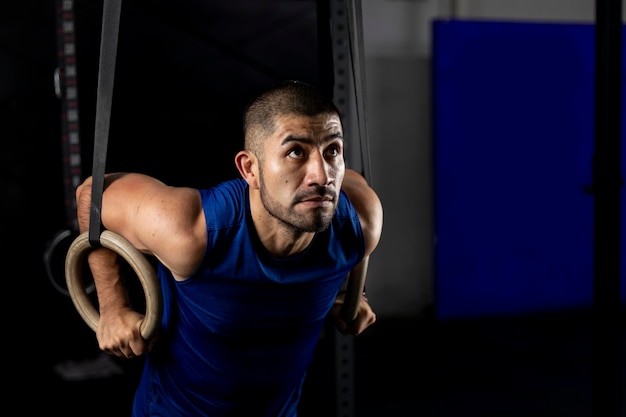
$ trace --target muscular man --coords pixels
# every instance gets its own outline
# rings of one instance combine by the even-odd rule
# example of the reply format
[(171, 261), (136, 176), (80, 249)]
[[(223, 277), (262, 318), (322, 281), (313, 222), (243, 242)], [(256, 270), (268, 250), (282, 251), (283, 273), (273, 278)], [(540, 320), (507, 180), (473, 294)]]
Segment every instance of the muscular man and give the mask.
[[(312, 86), (291, 80), (274, 87), (252, 100), (244, 114), (245, 147), (234, 158), (241, 177), (204, 190), (169, 186), (153, 178), (135, 173), (114, 173), (106, 175), (101, 212), (102, 227), (121, 235), (142, 252), (158, 259), (157, 273), (163, 296), (163, 316), (159, 331), (153, 340), (144, 340), (139, 330), (144, 316), (130, 306), (114, 251), (104, 248), (91, 250), (88, 259), (97, 290), (100, 317), (96, 333), (101, 350), (122, 358), (148, 354), (134, 401), (132, 416), (295, 417), (302, 386), (327, 314), (333, 314), (339, 330), (357, 336), (377, 319), (365, 298), (360, 302), (356, 320), (346, 323), (339, 314), (343, 301), (342, 284), (355, 265), (366, 261), (379, 242), (384, 214), (380, 200), (361, 175), (345, 167), (342, 121), (335, 105)], [(80, 232), (88, 230), (91, 199), (91, 177), (76, 189)]]

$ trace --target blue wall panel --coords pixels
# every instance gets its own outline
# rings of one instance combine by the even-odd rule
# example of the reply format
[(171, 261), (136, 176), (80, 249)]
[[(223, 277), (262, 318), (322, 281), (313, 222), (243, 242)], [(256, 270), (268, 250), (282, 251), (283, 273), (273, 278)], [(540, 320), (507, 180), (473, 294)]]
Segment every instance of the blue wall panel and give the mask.
[(594, 25), (480, 21), (435, 21), (433, 25), (433, 80), (435, 211), (435, 301), (438, 318), (447, 318), (527, 313), (591, 306), (593, 293), (593, 197), (588, 191), (592, 179), (591, 164), (594, 142), (594, 66)]

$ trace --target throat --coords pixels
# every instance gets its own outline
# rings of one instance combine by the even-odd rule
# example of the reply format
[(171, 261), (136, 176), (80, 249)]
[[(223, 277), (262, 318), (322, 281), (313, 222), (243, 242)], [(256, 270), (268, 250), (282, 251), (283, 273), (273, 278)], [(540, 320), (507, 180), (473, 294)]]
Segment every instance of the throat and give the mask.
[(304, 233), (299, 233), (297, 237), (290, 234), (292, 236), (285, 236), (284, 233), (278, 233), (268, 234), (264, 237), (260, 237), (260, 240), (265, 249), (271, 256), (278, 257), (290, 257), (295, 256), (305, 251), (310, 245), (316, 234), (311, 232)]

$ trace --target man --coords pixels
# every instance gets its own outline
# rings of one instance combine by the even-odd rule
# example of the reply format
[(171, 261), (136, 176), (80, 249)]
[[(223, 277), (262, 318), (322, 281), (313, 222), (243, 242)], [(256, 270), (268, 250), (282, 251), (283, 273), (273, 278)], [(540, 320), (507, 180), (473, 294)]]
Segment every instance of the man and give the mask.
[[(87, 256), (97, 290), (100, 318), (96, 333), (101, 350), (122, 358), (147, 354), (144, 370), (135, 395), (132, 416), (295, 417), (304, 379), (327, 314), (332, 313), (340, 330), (357, 336), (377, 319), (364, 296), (354, 322), (343, 321), (340, 312), (343, 301), (342, 284), (356, 264), (366, 261), (380, 240), (383, 217), (381, 202), (362, 176), (345, 168), (342, 124), (336, 106), (311, 85), (289, 80), (258, 96), (248, 105), (244, 117), (245, 148), (235, 156), (235, 163), (242, 177), (205, 190), (168, 186), (153, 178), (135, 173), (107, 174), (101, 212), (102, 227), (120, 234), (143, 253), (156, 257), (163, 299), (163, 316), (158, 336), (153, 340), (144, 340), (139, 332), (143, 316), (131, 307), (119, 272), (116, 253), (104, 248), (94, 249)], [(81, 233), (89, 228), (91, 181), (89, 177), (76, 191)]]

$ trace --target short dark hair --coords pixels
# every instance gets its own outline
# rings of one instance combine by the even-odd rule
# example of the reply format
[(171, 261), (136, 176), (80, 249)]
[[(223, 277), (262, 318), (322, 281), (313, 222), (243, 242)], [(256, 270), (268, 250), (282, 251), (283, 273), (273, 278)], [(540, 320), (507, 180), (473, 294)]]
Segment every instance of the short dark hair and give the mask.
[(304, 82), (293, 80), (286, 80), (277, 84), (253, 98), (245, 108), (243, 123), (245, 143), (244, 147), (260, 157), (261, 145), (262, 140), (269, 136), (274, 131), (276, 117), (284, 115), (291, 115), (316, 116), (322, 114), (335, 114), (341, 118), (340, 112), (331, 99), (325, 96), (320, 89)]

